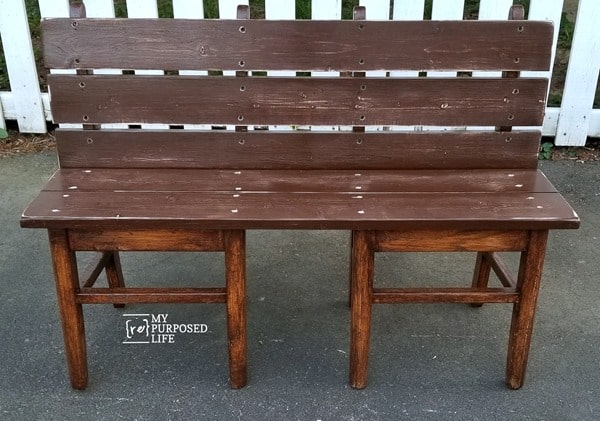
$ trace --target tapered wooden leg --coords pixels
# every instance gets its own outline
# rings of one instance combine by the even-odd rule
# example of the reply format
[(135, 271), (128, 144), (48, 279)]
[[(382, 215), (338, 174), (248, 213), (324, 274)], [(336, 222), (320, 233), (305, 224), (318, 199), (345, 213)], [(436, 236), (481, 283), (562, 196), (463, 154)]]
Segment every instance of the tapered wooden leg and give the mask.
[(76, 389), (85, 389), (88, 381), (86, 346), (82, 305), (76, 302), (76, 294), (79, 289), (79, 284), (75, 253), (69, 249), (68, 239), (66, 230), (49, 230), (50, 245), (54, 269), (58, 301), (59, 305), (69, 373), (72, 387)]
[(370, 233), (365, 231), (353, 231), (353, 241), (352, 274), (353, 278), (351, 294), (351, 327), (350, 350), (350, 385), (360, 390), (366, 386), (372, 307), (372, 297), (374, 262), (374, 254), (371, 244)]
[[(479, 252), (477, 255), (475, 267), (473, 276), (472, 285), (473, 288), (484, 288), (488, 286), (489, 279), (491, 270), (491, 267), (488, 261), (485, 257), (484, 253)], [(484, 303), (474, 303), (470, 305), (473, 307), (481, 307)]]
[(352, 269), (354, 266), (354, 233), (353, 230), (350, 234), (350, 258), (349, 256), (350, 264), (349, 278), (348, 291), (348, 306), (351, 307), (352, 303), (352, 299), (353, 277), (353, 273), (354, 273)]
[[(111, 252), (111, 257), (108, 262), (106, 266), (106, 272), (108, 284), (110, 288), (123, 288), (125, 287), (119, 255), (117, 251)], [(112, 305), (116, 308), (122, 308), (126, 305), (116, 303)]]
[(548, 231), (532, 231), (528, 247), (521, 255), (517, 286), (520, 296), (519, 301), (514, 304), (509, 338), (506, 379), (507, 385), (513, 389), (518, 389), (523, 385), (531, 340), (537, 299), (545, 254)]
[(246, 289), (245, 284), (246, 280), (245, 267), (245, 232), (241, 230), (225, 231), (225, 260), (226, 264), (227, 316), (230, 380), (231, 387), (236, 389), (244, 386), (247, 381), (247, 356), (246, 333)]

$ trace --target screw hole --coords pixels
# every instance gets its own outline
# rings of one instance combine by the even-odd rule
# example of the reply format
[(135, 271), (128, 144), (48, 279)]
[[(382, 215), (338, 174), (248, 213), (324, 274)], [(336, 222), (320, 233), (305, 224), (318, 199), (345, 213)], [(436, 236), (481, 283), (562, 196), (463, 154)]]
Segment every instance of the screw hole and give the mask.
[(514, 118), (515, 116), (511, 114), (511, 115), (508, 116), (508, 120), (514, 120)]
[(520, 62), (520, 58), (518, 57), (517, 56), (514, 60), (515, 63), (519, 63)]
[(240, 91), (245, 91), (246, 89), (245, 85), (241, 85), (240, 87)]
[(362, 115), (359, 117), (361, 121), (363, 121), (367, 118), (363, 115)]
[(89, 120), (89, 116), (88, 115), (84, 115), (83, 117), (83, 121), (88, 121)]
[(365, 89), (366, 91), (366, 85), (361, 85), (360, 89), (364, 91)]
[(510, 142), (512, 141), (512, 137), (507, 137), (506, 139), (505, 137), (505, 142), (509, 143)]
[(74, 58), (74, 63), (77, 64), (81, 63), (80, 62), (80, 59), (76, 58), (75, 60)]
[(84, 87), (85, 89), (86, 84), (85, 86), (85, 82), (80, 82), (79, 85), (79, 87), (83, 89)]
[(238, 64), (239, 64), (240, 67), (244, 67), (245, 66), (245, 62), (244, 60), (240, 60)]
[(241, 33), (245, 33), (246, 31), (246, 27), (244, 26), (240, 26), (239, 28), (239, 32)]
[(515, 95), (520, 93), (520, 90), (518, 88), (514, 88), (516, 89), (513, 89), (512, 93), (515, 94)]
[(365, 62), (364, 59), (359, 59), (358, 63), (361, 65), (364, 65)]
[(444, 109), (448, 108), (449, 104), (447, 103), (442, 103), (441, 106), (442, 109)]
[(523, 26), (520, 26), (517, 28), (518, 32), (523, 32), (524, 28)]
[(357, 139), (356, 142), (356, 144), (360, 145), (363, 144), (363, 139)]
[(93, 143), (93, 139), (91, 138), (87, 138), (86, 140), (87, 144), (91, 144)]
[(243, 115), (238, 115), (237, 120), (239, 121), (243, 121), (244, 119)]
[(358, 27), (360, 30), (364, 29), (364, 25), (363, 24), (359, 24)]
[(244, 145), (245, 144), (245, 140), (243, 139), (241, 139), (237, 142), (241, 145)]
[(72, 28), (76, 28), (78, 26), (78, 22), (76, 21), (72, 21), (71, 24)]

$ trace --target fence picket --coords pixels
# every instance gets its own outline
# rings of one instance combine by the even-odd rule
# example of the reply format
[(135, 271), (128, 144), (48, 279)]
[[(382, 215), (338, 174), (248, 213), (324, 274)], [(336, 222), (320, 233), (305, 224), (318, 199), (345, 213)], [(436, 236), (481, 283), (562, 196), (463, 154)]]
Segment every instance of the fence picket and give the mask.
[[(158, 18), (158, 12), (156, 0), (151, 1), (145, 0), (127, 0), (127, 6), (128, 18)], [(135, 70), (135, 74), (140, 75), (163, 75), (165, 71), (159, 70)], [(141, 124), (142, 129), (168, 129), (169, 125), (159, 124)]]
[[(276, 20), (291, 20), (295, 19), (295, 0), (265, 0), (265, 19)], [(269, 71), (266, 73), (270, 76), (295, 76), (295, 71)], [(269, 130), (290, 130), (291, 126), (282, 126), (275, 125), (269, 126)]]
[[(594, 94), (597, 88), (600, 56), (598, 35), (594, 25), (600, 18), (600, 1), (580, 0), (576, 29), (561, 107), (547, 108), (542, 133), (547, 136), (556, 136), (556, 145), (584, 145), (587, 136), (600, 137), (600, 109), (592, 109)], [(0, 0), (0, 29), (2, 33), (10, 83), (16, 89), (0, 92), (0, 127), (6, 127), (5, 119), (16, 119), (22, 131), (46, 132), (45, 121), (51, 120), (48, 92), (40, 92), (32, 51), (28, 24), (24, 10), (25, 0)], [(529, 19), (547, 19), (555, 22), (555, 46), (557, 38), (564, 0), (530, 0)], [(392, 16), (393, 20), (419, 20), (423, 18), (425, 0), (393, 0)], [(432, 19), (462, 19), (464, 0), (433, 0)], [(342, 0), (311, 0), (312, 19), (341, 19)], [(479, 19), (505, 19), (512, 0), (480, 0)], [(293, 19), (295, 15), (294, 0), (265, 0), (267, 19)], [(203, 2), (199, 0), (173, 0), (173, 15), (178, 18), (204, 18)], [(69, 17), (69, 0), (38, 0), (42, 18)], [(126, 0), (130, 17), (156, 17), (158, 13), (155, 0)], [(360, 0), (360, 4), (366, 6), (368, 19), (388, 19), (391, 0)], [(85, 0), (88, 17), (114, 17), (113, 0)], [(219, 14), (222, 19), (235, 19), (238, 3), (248, 4), (248, 0), (219, 0)], [(314, 77), (338, 77), (338, 72), (313, 72)], [(393, 77), (414, 77), (416, 72), (396, 72), (389, 73)], [(451, 77), (455, 73), (445, 72), (428, 72), (431, 77)], [(524, 72), (523, 76), (550, 76), (550, 72)], [(119, 69), (95, 69), (94, 74), (117, 73)], [(482, 77), (496, 75), (482, 72), (474, 72), (474, 76)], [(50, 70), (54, 73), (73, 73), (73, 70)], [(179, 74), (207, 74), (199, 71), (183, 72)], [(227, 69), (224, 74), (232, 75), (236, 69)], [(325, 128), (332, 131), (340, 128)]]
[[(464, 0), (434, 0), (432, 7), (432, 20), (463, 20)], [(453, 77), (457, 75), (456, 72), (428, 72), (427, 77)]]
[(219, 19), (236, 19), (237, 15), (237, 5), (249, 5), (249, 0), (219, 0)]
[(311, 9), (312, 19), (319, 20), (337, 20), (341, 19), (341, 13), (342, 9), (341, 0), (311, 0)]
[(21, 132), (27, 132), (42, 133), (46, 131), (46, 123), (41, 92), (39, 86), (37, 71), (33, 50), (25, 6), (23, 2), (16, 2), (12, 0), (0, 0), (0, 33), (5, 34), (10, 34), (10, 42), (3, 36), (3, 47), (6, 60), (16, 118)]
[[(204, 11), (203, 2), (196, 0), (173, 0), (173, 10), (174, 18), (197, 19), (204, 19)], [(200, 125), (186, 124), (183, 129), (192, 130), (208, 130), (212, 127), (209, 125)], [(179, 72), (180, 75), (207, 75), (207, 71), (181, 70)]]
[(69, 17), (69, 0), (38, 0), (40, 11), (41, 18), (64, 17)]
[[(422, 20), (424, 15), (424, 0), (407, 0), (405, 1), (394, 1), (392, 20)], [(418, 75), (418, 71), (392, 71), (389, 76), (396, 77), (415, 77)]]
[(600, 20), (600, 8), (597, 0), (580, 0), (575, 29), (563, 96), (555, 141), (556, 145), (583, 145), (590, 128), (592, 115), (599, 116), (598, 110), (593, 114), (592, 107), (600, 70), (600, 38), (596, 26)]
[(202, 1), (194, 0), (173, 0), (173, 12), (175, 18), (200, 19), (204, 19), (204, 10)]

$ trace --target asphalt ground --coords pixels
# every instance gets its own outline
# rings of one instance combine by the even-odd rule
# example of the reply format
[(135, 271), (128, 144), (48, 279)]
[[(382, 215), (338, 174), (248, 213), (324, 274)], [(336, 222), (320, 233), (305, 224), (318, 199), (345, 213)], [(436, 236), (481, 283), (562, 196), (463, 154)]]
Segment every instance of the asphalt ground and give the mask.
[[(383, 419), (448, 420), (595, 420), (600, 419), (600, 164), (569, 161), (541, 162), (542, 169), (579, 213), (583, 223), (579, 230), (551, 232), (525, 387), (515, 392), (504, 387), (504, 373), (511, 306), (492, 303), (477, 309), (461, 304), (385, 305), (375, 306), (368, 388), (359, 391), (348, 387), (349, 312), (347, 307), (348, 233), (336, 231), (253, 231), (248, 233), (248, 327), (249, 383), (241, 390), (232, 390), (228, 387), (224, 305), (131, 305), (119, 310), (109, 306), (85, 306), (90, 382), (86, 391), (72, 391), (68, 380), (46, 232), (19, 228), (20, 212), (37, 193), (57, 165), (54, 154), (49, 152), (0, 159), (0, 420), (154, 420), (243, 419), (254, 420), (376, 420)], [(223, 280), (223, 256), (219, 253), (125, 253), (122, 258), (127, 285), (219, 285)], [(378, 254), (377, 285), (434, 285), (468, 285), (475, 256), (470, 253), (446, 254)], [(206, 325), (207, 333), (173, 335), (174, 344), (126, 344), (128, 320), (132, 327), (141, 320), (126, 314), (167, 315), (169, 323)]]

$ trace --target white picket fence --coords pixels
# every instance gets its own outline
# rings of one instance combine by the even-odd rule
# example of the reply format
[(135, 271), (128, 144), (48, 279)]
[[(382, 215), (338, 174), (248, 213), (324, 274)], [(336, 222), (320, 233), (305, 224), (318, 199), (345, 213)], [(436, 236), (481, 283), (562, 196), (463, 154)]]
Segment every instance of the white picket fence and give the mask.
[[(545, 136), (554, 136), (556, 145), (585, 145), (587, 136), (600, 137), (600, 109), (593, 109), (593, 101), (600, 69), (600, 32), (596, 26), (600, 20), (600, 0), (579, 0), (579, 7), (561, 107), (548, 107), (542, 129)], [(25, 8), (24, 0), (0, 0), (0, 32), (8, 69), (11, 91), (0, 91), (0, 128), (5, 128), (5, 119), (17, 120), (21, 132), (45, 133), (46, 121), (51, 119), (48, 94), (40, 91)], [(391, 19), (398, 20), (417, 20), (423, 18), (424, 0), (360, 0), (360, 4), (366, 7), (368, 19), (383, 20)], [(564, 0), (530, 0), (529, 19), (543, 19), (553, 21), (558, 29)], [(433, 0), (432, 19), (462, 19), (464, 0)], [(341, 19), (342, 0), (311, 0), (312, 19)], [(266, 19), (295, 19), (295, 0), (265, 0)], [(479, 19), (505, 19), (512, 0), (480, 0)], [(173, 11), (175, 18), (204, 18), (203, 0), (173, 0)], [(129, 18), (158, 17), (156, 0), (126, 0)], [(69, 17), (69, 0), (38, 0), (42, 17)], [(114, 17), (113, 0), (84, 0), (88, 17)], [(249, 0), (219, 0), (219, 16), (223, 19), (235, 18), (237, 4), (247, 4)], [(550, 72), (535, 72), (536, 75), (552, 76)], [(559, 33), (555, 30), (555, 44)]]

